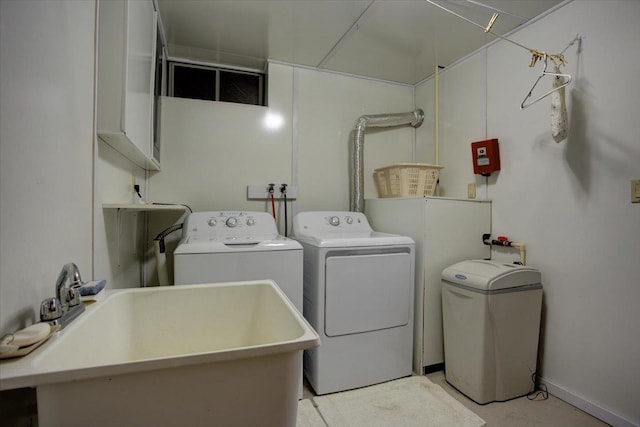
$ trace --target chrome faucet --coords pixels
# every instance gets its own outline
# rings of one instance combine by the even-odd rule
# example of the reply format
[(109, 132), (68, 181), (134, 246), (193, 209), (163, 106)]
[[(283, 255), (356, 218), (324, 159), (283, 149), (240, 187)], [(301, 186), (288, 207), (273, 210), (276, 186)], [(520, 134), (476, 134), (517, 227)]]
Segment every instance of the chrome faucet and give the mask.
[[(63, 267), (59, 275), (55, 286), (57, 298), (61, 301), (62, 307), (67, 309), (80, 303), (80, 297), (79, 293), (73, 292), (72, 289), (81, 286), (82, 282), (78, 267), (75, 263), (66, 263)], [(69, 287), (65, 287), (66, 280), (69, 279)]]
[[(80, 286), (83, 284), (78, 267), (73, 263), (68, 263), (63, 266), (56, 282), (55, 289), (55, 297), (45, 299), (41, 304), (40, 317), (42, 322), (47, 322), (62, 329), (84, 311), (85, 309), (80, 297)], [(68, 281), (70, 286), (65, 286)]]

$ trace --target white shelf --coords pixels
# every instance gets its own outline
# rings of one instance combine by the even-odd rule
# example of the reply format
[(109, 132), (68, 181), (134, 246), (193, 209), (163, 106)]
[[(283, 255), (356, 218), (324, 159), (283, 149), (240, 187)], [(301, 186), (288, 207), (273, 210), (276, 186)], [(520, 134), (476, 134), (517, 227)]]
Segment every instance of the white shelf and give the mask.
[(187, 206), (174, 204), (168, 205), (142, 204), (113, 204), (107, 203), (102, 205), (103, 209), (123, 209), (137, 211), (166, 211), (187, 210)]
[(99, 139), (107, 144), (138, 166), (146, 170), (155, 171), (160, 171), (160, 165), (157, 160), (148, 156), (126, 136), (124, 132), (106, 132), (98, 130)]

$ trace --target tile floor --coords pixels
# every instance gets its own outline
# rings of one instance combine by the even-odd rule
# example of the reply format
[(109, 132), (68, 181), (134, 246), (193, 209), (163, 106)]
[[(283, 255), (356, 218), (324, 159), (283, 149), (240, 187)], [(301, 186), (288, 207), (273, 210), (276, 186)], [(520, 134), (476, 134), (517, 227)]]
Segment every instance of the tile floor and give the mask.
[[(548, 400), (538, 401), (531, 401), (524, 397), (505, 402), (499, 402), (482, 405), (477, 404), (460, 393), (445, 381), (444, 373), (440, 371), (426, 375), (432, 382), (441, 386), (449, 394), (486, 421), (488, 427), (525, 427), (532, 426), (565, 427), (607, 427), (607, 424), (549, 394)], [(0, 401), (0, 418), (9, 425), (22, 427), (37, 426), (37, 418), (35, 414), (35, 394), (32, 389), (19, 389), (8, 393), (3, 391), (3, 397)], [(303, 392), (304, 399), (315, 396), (306, 382)]]
[(608, 426), (608, 424), (557, 398), (549, 394), (548, 400), (529, 400), (526, 396), (505, 402), (496, 402), (480, 406), (463, 395), (445, 381), (445, 374), (441, 371), (426, 375), (432, 382), (439, 385), (466, 407), (485, 420), (488, 427), (512, 427), (537, 426), (562, 427), (601, 427)]
[[(447, 383), (443, 372), (440, 371), (426, 375), (432, 382), (439, 385), (449, 394), (487, 422), (486, 427), (524, 427), (533, 426), (566, 427), (605, 427), (609, 425), (551, 395), (547, 400), (539, 400), (533, 401), (523, 397), (505, 402), (497, 402), (484, 405), (479, 405), (469, 399)], [(309, 385), (305, 383), (303, 398), (313, 397), (314, 395)]]

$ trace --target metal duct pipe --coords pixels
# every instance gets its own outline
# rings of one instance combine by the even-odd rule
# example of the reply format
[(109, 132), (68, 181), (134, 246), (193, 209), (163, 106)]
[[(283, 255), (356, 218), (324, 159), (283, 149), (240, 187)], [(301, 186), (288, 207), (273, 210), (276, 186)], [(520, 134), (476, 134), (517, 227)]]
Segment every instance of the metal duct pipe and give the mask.
[(350, 210), (354, 212), (364, 212), (364, 156), (363, 151), (365, 130), (369, 127), (388, 127), (406, 125), (408, 124), (415, 128), (419, 127), (423, 123), (424, 117), (424, 112), (420, 109), (411, 112), (373, 115), (364, 115), (357, 119), (350, 144)]

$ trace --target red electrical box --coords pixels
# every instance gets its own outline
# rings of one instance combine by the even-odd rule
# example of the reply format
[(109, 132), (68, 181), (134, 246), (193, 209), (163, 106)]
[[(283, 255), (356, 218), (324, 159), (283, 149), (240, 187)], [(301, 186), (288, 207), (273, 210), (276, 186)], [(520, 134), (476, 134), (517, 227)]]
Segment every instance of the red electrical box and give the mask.
[(479, 174), (485, 176), (489, 176), (492, 172), (500, 170), (500, 164), (498, 139), (491, 139), (489, 140), (479, 141), (471, 143), (472, 156), (473, 162), (474, 174)]

